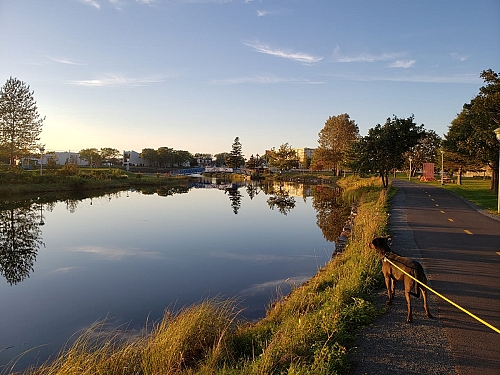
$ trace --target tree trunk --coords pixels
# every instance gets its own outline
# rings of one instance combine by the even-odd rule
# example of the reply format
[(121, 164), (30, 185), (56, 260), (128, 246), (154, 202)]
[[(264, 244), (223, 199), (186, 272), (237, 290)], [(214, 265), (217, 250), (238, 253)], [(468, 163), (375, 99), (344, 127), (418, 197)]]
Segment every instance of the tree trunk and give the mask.
[(463, 168), (459, 167), (457, 179), (457, 185), (462, 185), (461, 179), (462, 175), (462, 169)]

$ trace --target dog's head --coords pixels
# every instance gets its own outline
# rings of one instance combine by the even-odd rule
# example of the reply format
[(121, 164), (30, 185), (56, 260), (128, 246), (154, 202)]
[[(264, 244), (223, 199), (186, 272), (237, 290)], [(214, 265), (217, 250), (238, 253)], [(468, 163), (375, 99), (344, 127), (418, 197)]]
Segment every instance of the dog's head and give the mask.
[(370, 248), (375, 250), (377, 251), (379, 255), (383, 257), (388, 252), (390, 252), (390, 248), (388, 243), (390, 242), (391, 238), (390, 236), (380, 236), (382, 237), (377, 237), (373, 239), (371, 243), (369, 245)]

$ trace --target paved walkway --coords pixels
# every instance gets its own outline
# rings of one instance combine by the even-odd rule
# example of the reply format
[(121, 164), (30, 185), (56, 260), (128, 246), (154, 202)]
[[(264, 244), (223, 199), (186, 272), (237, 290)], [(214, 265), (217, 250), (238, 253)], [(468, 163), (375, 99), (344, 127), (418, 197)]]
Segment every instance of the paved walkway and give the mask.
[[(393, 200), (389, 225), (394, 236), (392, 249), (399, 253), (419, 260), (424, 266), (429, 277), (431, 287), (494, 326), (500, 329), (500, 255), (500, 222), (482, 214), (474, 207), (444, 189), (394, 179), (393, 185), (399, 188), (398, 193)], [(360, 337), (356, 358), (357, 365), (354, 374), (467, 374), (500, 375), (500, 335), (436, 296), (430, 298), (431, 311), (437, 319), (426, 319), (421, 305), (423, 300), (413, 300), (414, 324), (405, 323), (406, 305), (400, 284), (398, 285), (395, 302), (388, 311)], [(385, 292), (380, 292), (381, 303), (385, 302)]]

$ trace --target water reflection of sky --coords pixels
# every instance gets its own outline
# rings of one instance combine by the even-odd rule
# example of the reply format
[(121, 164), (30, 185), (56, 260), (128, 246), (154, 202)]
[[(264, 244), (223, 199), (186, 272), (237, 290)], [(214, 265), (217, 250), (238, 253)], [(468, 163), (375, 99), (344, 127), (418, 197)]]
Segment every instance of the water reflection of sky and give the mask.
[(160, 319), (165, 308), (178, 308), (211, 296), (242, 297), (245, 317), (252, 320), (263, 316), (267, 305), (278, 292), (287, 293), (291, 286), (305, 281), (330, 259), (334, 244), (326, 241), (316, 223), (316, 212), (311, 205), (311, 198), (297, 198), (295, 207), (285, 215), (269, 207), (262, 192), (250, 200), (244, 188), (240, 188), (241, 205), (235, 215), (228, 194), (216, 189), (192, 189), (189, 193), (163, 197), (123, 191), (120, 196), (83, 199), (70, 214), (66, 202), (59, 202), (43, 212), (45, 225), (41, 228), (45, 248), (40, 248), (30, 277), (12, 286), (0, 279), (0, 366), (23, 351), (43, 345), (27, 354), (20, 363), (41, 359), (58, 350), (71, 335), (100, 319), (109, 318), (116, 324), (127, 323), (130, 328), (140, 329), (147, 321)]

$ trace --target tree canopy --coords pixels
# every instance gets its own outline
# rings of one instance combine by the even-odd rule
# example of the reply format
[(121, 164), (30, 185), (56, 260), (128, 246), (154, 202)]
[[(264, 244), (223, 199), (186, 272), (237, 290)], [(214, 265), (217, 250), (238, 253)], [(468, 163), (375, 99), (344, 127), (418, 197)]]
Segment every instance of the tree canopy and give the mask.
[(26, 83), (15, 78), (10, 77), (5, 84), (0, 90), (0, 148), (8, 155), (11, 165), (13, 165), (15, 157), (25, 155), (36, 149), (44, 119), (39, 115), (37, 105), (34, 97), (34, 93)]
[(268, 153), (269, 161), (269, 165), (276, 168), (281, 171), (287, 170), (298, 167), (299, 163), (297, 154), (288, 143), (284, 143), (286, 144), (282, 144), (278, 150), (273, 149)]
[(464, 104), (462, 110), (452, 122), (446, 135), (443, 144), (444, 149), (462, 156), (470, 160), (470, 162), (488, 165), (495, 171), (491, 183), (491, 188), (496, 189), (498, 185), (498, 150), (499, 146), (495, 136), (494, 131), (499, 126), (500, 118), (500, 76), (490, 69), (481, 72), (481, 76), (486, 84), (480, 88), (478, 95), (472, 99), (470, 103)]
[(245, 161), (244, 157), (242, 153), (242, 146), (240, 142), (239, 137), (236, 137), (232, 146), (232, 149), (228, 156), (226, 160), (226, 165), (231, 168), (238, 168), (243, 165), (244, 165)]
[(377, 124), (374, 128), (369, 129), (368, 135), (360, 139), (359, 142), (355, 143), (350, 154), (354, 157), (351, 167), (356, 171), (360, 173), (377, 173), (381, 177), (384, 188), (388, 188), (388, 179), (390, 171), (400, 168), (405, 164), (405, 153), (415, 146), (424, 135), (423, 125), (417, 126), (413, 115), (405, 119), (401, 119), (395, 116), (387, 119), (384, 125)]
[(359, 129), (356, 123), (351, 119), (347, 113), (336, 116), (331, 116), (327, 119), (323, 128), (319, 133), (318, 146), (313, 155), (312, 165), (316, 165), (321, 164), (324, 169), (334, 169), (339, 173), (341, 167), (345, 165), (347, 153), (351, 146), (359, 137)]

